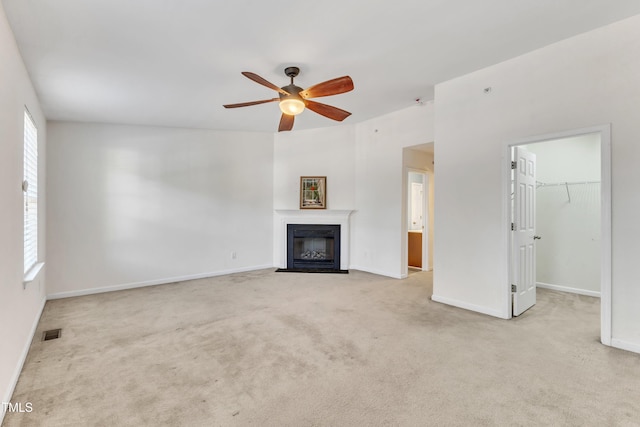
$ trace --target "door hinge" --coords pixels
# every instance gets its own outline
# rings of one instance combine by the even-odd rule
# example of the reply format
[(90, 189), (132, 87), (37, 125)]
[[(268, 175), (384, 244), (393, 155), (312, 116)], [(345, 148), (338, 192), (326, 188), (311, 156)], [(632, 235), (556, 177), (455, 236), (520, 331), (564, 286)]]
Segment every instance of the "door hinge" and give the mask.
[(511, 225), (511, 231), (515, 231), (516, 230), (515, 223), (512, 222)]
[(517, 286), (515, 284), (511, 284), (511, 292), (517, 292)]
[(512, 161), (511, 164), (511, 169), (516, 169), (517, 167), (517, 163), (516, 161)]

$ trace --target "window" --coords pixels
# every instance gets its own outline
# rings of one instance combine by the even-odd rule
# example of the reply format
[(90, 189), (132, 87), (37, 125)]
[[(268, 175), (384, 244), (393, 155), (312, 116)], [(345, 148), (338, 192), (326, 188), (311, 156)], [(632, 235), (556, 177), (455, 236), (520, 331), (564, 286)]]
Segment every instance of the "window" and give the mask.
[(25, 274), (35, 267), (38, 260), (38, 172), (38, 145), (37, 130), (34, 121), (29, 113), (25, 108), (24, 121), (24, 162), (23, 166), (24, 170), (23, 175), (24, 211), (24, 270)]

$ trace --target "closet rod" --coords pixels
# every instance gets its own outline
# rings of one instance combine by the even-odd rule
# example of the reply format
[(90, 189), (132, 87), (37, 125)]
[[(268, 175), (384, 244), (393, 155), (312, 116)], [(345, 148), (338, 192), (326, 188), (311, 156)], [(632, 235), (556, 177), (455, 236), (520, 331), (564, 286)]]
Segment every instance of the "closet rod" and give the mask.
[(546, 183), (538, 181), (537, 183), (537, 187), (550, 186), (563, 186), (570, 185), (591, 184), (598, 184), (602, 182), (600, 181), (590, 181), (568, 182)]

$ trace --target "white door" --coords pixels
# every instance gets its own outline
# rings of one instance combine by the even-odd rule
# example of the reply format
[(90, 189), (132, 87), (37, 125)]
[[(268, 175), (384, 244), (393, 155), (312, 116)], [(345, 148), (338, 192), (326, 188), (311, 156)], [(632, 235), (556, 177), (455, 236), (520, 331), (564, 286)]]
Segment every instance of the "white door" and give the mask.
[(423, 207), (424, 203), (423, 194), (423, 184), (421, 183), (411, 182), (411, 217), (409, 226), (409, 230), (423, 230), (424, 227), (423, 222)]
[(536, 155), (521, 147), (515, 147), (514, 152), (515, 163), (514, 178), (514, 213), (512, 225), (512, 271), (513, 315), (517, 317), (536, 303), (536, 271), (535, 230), (536, 188)]

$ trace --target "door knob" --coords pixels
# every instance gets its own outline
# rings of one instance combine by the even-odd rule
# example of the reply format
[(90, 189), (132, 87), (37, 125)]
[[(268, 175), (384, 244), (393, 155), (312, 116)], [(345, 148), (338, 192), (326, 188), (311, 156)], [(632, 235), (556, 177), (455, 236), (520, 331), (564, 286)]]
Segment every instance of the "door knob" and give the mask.
[(537, 240), (543, 238), (541, 236), (537, 236), (537, 235), (532, 238), (535, 240)]

